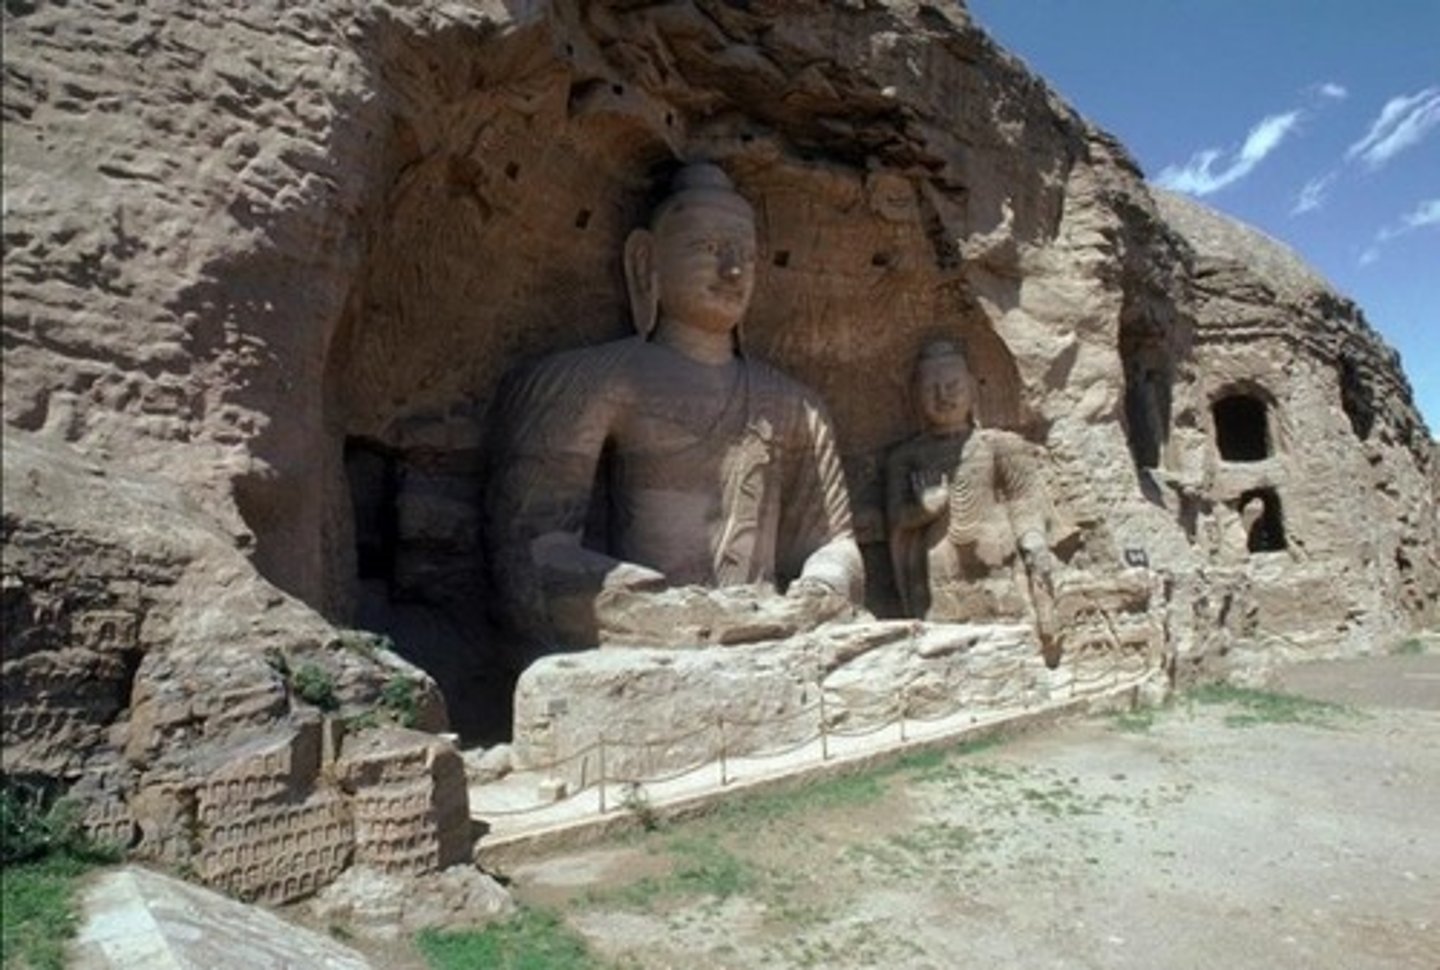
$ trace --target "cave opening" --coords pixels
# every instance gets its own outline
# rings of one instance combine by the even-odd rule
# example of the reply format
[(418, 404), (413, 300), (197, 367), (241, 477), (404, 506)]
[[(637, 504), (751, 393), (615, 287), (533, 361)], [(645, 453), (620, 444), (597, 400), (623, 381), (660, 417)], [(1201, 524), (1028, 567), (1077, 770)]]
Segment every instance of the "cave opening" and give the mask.
[(1369, 440), (1375, 422), (1375, 404), (1371, 387), (1363, 378), (1358, 367), (1352, 359), (1345, 357), (1340, 360), (1338, 374), (1342, 408), (1355, 435), (1362, 441)]
[(494, 658), (492, 626), (484, 608), (488, 599), (479, 546), (478, 452), (472, 449), (446, 450), (392, 444), (353, 434), (344, 440), (343, 467), (350, 502), (353, 570), (348, 578), (349, 623), (390, 637), (397, 653), (432, 675), (445, 697), (450, 724), (465, 743), (492, 743), (509, 738), (512, 678)]
[(1264, 487), (1250, 490), (1242, 494), (1239, 503), (1242, 520), (1246, 527), (1247, 550), (1252, 553), (1276, 552), (1283, 551), (1288, 547), (1279, 495), (1273, 488)]
[(1227, 461), (1244, 462), (1265, 460), (1272, 453), (1268, 426), (1268, 409), (1266, 403), (1255, 395), (1244, 393), (1232, 393), (1216, 400), (1212, 405), (1217, 447), (1222, 458)]
[(394, 451), (377, 442), (359, 437), (350, 437), (344, 443), (343, 462), (352, 506), (355, 540), (356, 580), (361, 584), (380, 582), (388, 589), (394, 578), (398, 531), (396, 498), (398, 494), (398, 461)]
[(1169, 437), (1173, 405), (1173, 366), (1167, 345), (1158, 329), (1135, 322), (1122, 323), (1119, 345), (1125, 385), (1124, 409), (1125, 429), (1133, 461), (1138, 469), (1161, 468), (1166, 443)]

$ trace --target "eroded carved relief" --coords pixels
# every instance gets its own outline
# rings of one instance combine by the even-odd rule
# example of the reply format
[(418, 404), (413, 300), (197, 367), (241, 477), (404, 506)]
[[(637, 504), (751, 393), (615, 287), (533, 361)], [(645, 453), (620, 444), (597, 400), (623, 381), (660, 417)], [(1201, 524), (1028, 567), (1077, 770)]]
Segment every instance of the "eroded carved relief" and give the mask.
[(354, 791), (351, 803), (354, 823), (355, 862), (393, 874), (423, 874), (459, 862), (469, 852), (469, 810), (463, 764), (457, 754), (422, 733), (396, 730), (375, 735), (364, 747), (348, 752), (337, 765), (343, 785)]
[(490, 490), (488, 521), (498, 581), (512, 625), (542, 642), (596, 644), (618, 628), (629, 642), (668, 642), (696, 604), (664, 593), (688, 587), (711, 590), (746, 586), (772, 601), (784, 589), (793, 601), (778, 610), (794, 628), (798, 601), (818, 620), (837, 613), (862, 594), (862, 569), (841, 466), (828, 413), (817, 395), (772, 368), (741, 353), (737, 336), (753, 290), (756, 243), (753, 211), (716, 166), (693, 165), (683, 170), (649, 228), (634, 231), (625, 245), (624, 261), (637, 336), (548, 358), (510, 381), (501, 396), (499, 473)]
[(1066, 658), (1065, 670), (1070, 678), (1069, 693), (1076, 696), (1103, 690), (1154, 668), (1164, 649), (1164, 628), (1153, 607), (1162, 599), (1152, 585), (1152, 575), (1147, 569), (1133, 568), (1111, 575), (1097, 575), (1082, 571), (1069, 570), (1055, 583), (1054, 616), (1058, 651)]
[(353, 846), (352, 828), (343, 799), (332, 793), (318, 792), (299, 804), (254, 805), (246, 818), (231, 817), (204, 827), (203, 850), (198, 857), (197, 871), (207, 883), (244, 898), (278, 904), (296, 900), (313, 889), (333, 881), (349, 863)]
[(890, 450), (886, 466), (886, 502), (891, 562), (903, 606), (909, 616), (942, 621), (981, 621), (1032, 618), (1049, 659), (1055, 660), (1054, 579), (1055, 559), (1050, 549), (1052, 516), (1032, 446), (1013, 433), (976, 427), (973, 420), (974, 382), (961, 348), (949, 341), (936, 341), (923, 348), (914, 372), (914, 404), (924, 430)]

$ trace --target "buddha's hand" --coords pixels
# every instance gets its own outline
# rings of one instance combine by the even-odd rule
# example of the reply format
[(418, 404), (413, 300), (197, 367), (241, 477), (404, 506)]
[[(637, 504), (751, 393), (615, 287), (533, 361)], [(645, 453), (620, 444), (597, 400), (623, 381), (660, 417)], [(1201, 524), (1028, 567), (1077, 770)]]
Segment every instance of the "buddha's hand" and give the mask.
[(918, 469), (911, 473), (910, 480), (911, 490), (918, 505), (930, 516), (938, 516), (945, 508), (949, 500), (950, 487), (949, 476), (942, 469)]
[(655, 592), (667, 588), (668, 582), (664, 574), (651, 568), (629, 562), (619, 561), (606, 572), (601, 589), (634, 592)]
[(797, 613), (797, 629), (803, 630), (839, 618), (849, 618), (857, 612), (849, 597), (821, 578), (802, 576), (790, 584), (786, 592), (786, 599), (792, 603)]
[(1034, 531), (1029, 531), (1020, 537), (1019, 546), (1021, 555), (1027, 569), (1035, 581), (1042, 583), (1047, 590), (1053, 591), (1057, 562), (1056, 558), (1041, 534)]

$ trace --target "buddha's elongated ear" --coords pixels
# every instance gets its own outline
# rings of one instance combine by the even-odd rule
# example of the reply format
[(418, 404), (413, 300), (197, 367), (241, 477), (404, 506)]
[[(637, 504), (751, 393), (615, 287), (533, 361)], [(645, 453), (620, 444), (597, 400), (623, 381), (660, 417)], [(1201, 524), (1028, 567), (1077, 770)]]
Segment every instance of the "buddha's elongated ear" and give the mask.
[(659, 295), (658, 281), (655, 260), (654, 235), (650, 230), (641, 228), (631, 232), (626, 241), (624, 249), (624, 268), (633, 324), (637, 333), (643, 338), (648, 339), (657, 322)]

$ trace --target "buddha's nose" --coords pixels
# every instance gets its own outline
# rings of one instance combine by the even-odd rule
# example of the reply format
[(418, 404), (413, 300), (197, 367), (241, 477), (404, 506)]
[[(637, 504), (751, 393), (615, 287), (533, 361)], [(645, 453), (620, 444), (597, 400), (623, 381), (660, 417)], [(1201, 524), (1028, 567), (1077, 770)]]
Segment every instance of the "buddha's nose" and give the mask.
[(721, 252), (718, 272), (722, 279), (731, 282), (738, 281), (744, 272), (740, 259), (736, 253), (728, 249)]

